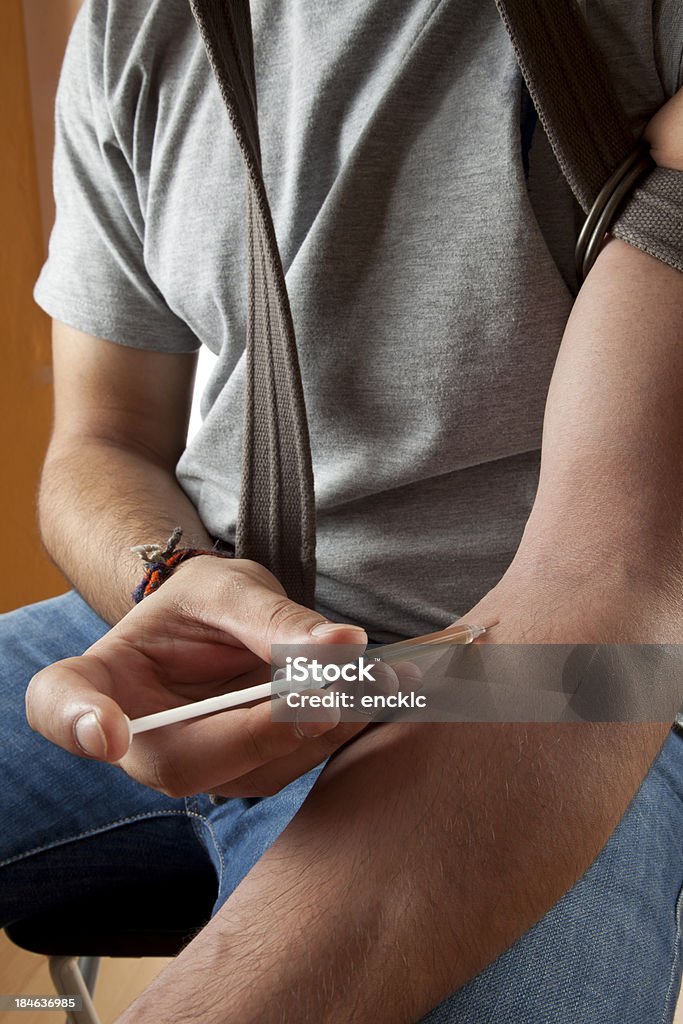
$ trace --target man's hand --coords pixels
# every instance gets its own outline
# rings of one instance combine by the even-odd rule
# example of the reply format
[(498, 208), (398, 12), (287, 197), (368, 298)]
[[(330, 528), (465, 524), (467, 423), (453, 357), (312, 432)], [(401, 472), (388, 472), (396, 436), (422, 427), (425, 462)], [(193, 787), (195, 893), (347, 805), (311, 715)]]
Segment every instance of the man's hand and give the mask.
[(185, 562), (159, 590), (145, 599), (81, 657), (64, 660), (46, 668), (32, 679), (27, 694), (27, 714), (32, 727), (69, 752), (117, 763), (139, 782), (176, 797), (202, 792), (231, 796), (269, 795), (318, 764), (364, 727), (355, 723), (339, 724), (338, 709), (322, 709), (316, 722), (273, 723), (269, 701), (141, 734), (130, 744), (125, 714), (132, 718), (268, 680), (271, 643), (366, 645), (367, 637), (361, 628), (327, 622), (322, 616), (287, 599), (277, 580), (256, 562), (200, 556)]

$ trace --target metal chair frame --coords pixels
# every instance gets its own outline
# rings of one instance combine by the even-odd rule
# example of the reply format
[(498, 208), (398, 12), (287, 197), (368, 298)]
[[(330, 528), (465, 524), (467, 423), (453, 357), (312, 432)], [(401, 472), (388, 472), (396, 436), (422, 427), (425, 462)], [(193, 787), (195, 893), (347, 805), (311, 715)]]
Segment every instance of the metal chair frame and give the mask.
[(82, 957), (56, 955), (48, 958), (50, 974), (58, 996), (80, 996), (82, 1007), (79, 1011), (67, 1011), (66, 1020), (67, 1024), (102, 1024), (92, 1001), (101, 958), (92, 956)]

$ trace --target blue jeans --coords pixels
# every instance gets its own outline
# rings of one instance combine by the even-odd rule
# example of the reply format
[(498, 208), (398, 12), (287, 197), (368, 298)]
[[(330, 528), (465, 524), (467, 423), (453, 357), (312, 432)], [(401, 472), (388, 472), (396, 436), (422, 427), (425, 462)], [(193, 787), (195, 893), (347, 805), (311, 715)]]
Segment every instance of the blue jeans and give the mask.
[[(261, 800), (232, 800), (214, 807), (206, 796), (174, 800), (138, 785), (115, 767), (74, 758), (33, 733), (25, 722), (23, 696), (29, 678), (47, 663), (80, 653), (107, 630), (107, 625), (74, 593), (0, 616), (0, 661), (3, 677), (0, 695), (0, 776), (4, 782), (0, 807), (0, 923), (7, 924), (91, 894), (93, 898), (121, 879), (135, 883), (215, 872), (217, 909), (296, 813), (317, 778), (317, 770), (296, 781), (276, 796)], [(683, 877), (683, 736), (671, 733), (658, 759), (609, 842), (580, 881), (525, 936), (474, 979), (425, 1017), (423, 1024), (655, 1024), (672, 1022), (681, 969), (681, 913)]]

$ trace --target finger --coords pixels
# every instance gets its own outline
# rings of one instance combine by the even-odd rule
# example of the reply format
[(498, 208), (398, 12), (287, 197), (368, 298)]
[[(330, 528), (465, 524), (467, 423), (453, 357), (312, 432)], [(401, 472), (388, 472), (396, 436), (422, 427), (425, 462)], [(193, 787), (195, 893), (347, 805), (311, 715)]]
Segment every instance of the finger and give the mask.
[(394, 664), (393, 668), (398, 680), (399, 688), (404, 687), (414, 690), (420, 690), (423, 680), (423, 671), (415, 662), (405, 661)]
[(138, 780), (171, 796), (185, 796), (209, 791), (306, 747), (326, 732), (334, 729), (339, 724), (339, 711), (334, 708), (318, 709), (316, 724), (309, 722), (304, 729), (298, 721), (285, 722), (273, 721), (269, 700), (249, 708), (234, 709), (198, 720), (181, 723), (135, 736), (129, 752), (121, 761), (121, 767)]
[(210, 591), (200, 587), (178, 590), (178, 598), (185, 614), (198, 619), (231, 635), (267, 663), (271, 662), (271, 647), (275, 644), (287, 645), (298, 644), (321, 646), (344, 644), (357, 646), (363, 649), (367, 643), (367, 635), (361, 627), (340, 623), (333, 623), (317, 612), (298, 604), (276, 590), (256, 572), (252, 574), (249, 568), (251, 563), (245, 562), (229, 571), (215, 574)]
[(116, 762), (125, 755), (129, 745), (128, 723), (124, 712), (106, 692), (112, 683), (106, 664), (92, 654), (76, 658), (70, 658), (47, 667), (32, 678), (26, 693), (26, 712), (29, 726), (68, 752), (108, 762)]
[[(236, 797), (261, 797), (273, 795), (296, 779), (319, 765), (343, 746), (354, 739), (372, 724), (372, 719), (377, 712), (370, 712), (367, 718), (362, 721), (345, 721), (292, 753), (209, 791), (213, 795), (229, 798)], [(392, 667), (380, 662), (373, 666), (373, 681), (371, 692), (382, 695), (394, 694), (403, 685), (419, 688), (422, 674), (418, 666), (406, 661)], [(316, 727), (316, 723), (306, 719), (320, 717), (319, 709), (309, 709), (303, 715), (298, 712), (297, 724), (300, 731)], [(325, 691), (306, 691), (307, 694), (339, 692), (339, 684), (334, 684)]]
[[(372, 725), (376, 711), (370, 711), (359, 720), (346, 720), (291, 754), (232, 781), (228, 781), (211, 791), (212, 795), (228, 797), (266, 796), (274, 794), (296, 779), (317, 766)], [(356, 700), (370, 692), (387, 696), (398, 691), (399, 681), (396, 671), (387, 665), (379, 663), (373, 667), (372, 686), (352, 694)], [(313, 732), (317, 727), (314, 720), (319, 719), (320, 709), (305, 707), (296, 711), (296, 724), (299, 730)], [(353, 687), (334, 684), (323, 691), (305, 690), (306, 696), (318, 694), (352, 693)], [(408, 663), (406, 677), (416, 678), (420, 670)], [(356, 702), (352, 708), (357, 713), (360, 705)]]
[(264, 797), (274, 795), (295, 780), (318, 766), (369, 727), (370, 722), (342, 722), (330, 731), (307, 744), (289, 755), (208, 791), (212, 795), (229, 798), (238, 797)]

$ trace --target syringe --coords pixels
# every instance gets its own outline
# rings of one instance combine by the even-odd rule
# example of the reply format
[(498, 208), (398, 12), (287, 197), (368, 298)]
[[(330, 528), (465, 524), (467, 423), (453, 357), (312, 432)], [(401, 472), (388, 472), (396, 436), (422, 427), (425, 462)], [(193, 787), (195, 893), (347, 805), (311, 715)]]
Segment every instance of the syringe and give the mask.
[[(274, 685), (277, 689), (277, 682), (269, 681), (248, 688), (216, 696), (134, 719), (129, 721), (129, 730), (131, 737), (137, 734), (222, 711), (274, 696)], [(462, 623), (431, 634), (405, 640), (373, 649), (373, 657), (389, 664), (410, 657), (411, 651), (424, 646), (436, 644), (469, 644), (486, 632), (486, 628)]]
[(373, 649), (372, 654), (388, 664), (409, 657), (412, 650), (435, 644), (468, 644), (486, 633), (487, 628), (464, 623), (460, 623), (437, 632), (397, 642)]

